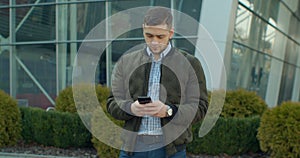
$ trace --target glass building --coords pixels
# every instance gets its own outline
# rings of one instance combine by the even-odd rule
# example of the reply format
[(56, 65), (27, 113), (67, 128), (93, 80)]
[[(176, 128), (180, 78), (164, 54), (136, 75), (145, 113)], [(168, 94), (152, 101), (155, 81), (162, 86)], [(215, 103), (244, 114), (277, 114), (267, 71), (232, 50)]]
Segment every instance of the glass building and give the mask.
[[(184, 13), (199, 23), (199, 28), (204, 27), (209, 32), (219, 51), (226, 69), (227, 82), (227, 89), (233, 89), (242, 88), (256, 92), (266, 101), (269, 106), (275, 106), (286, 100), (300, 101), (300, 28), (300, 0), (229, 0), (225, 1), (219, 0), (0, 0), (0, 88), (18, 100), (20, 105), (33, 106), (44, 108), (54, 106), (56, 97), (62, 89), (72, 84), (72, 75), (74, 67), (74, 62), (77, 52), (85, 38), (94, 27), (104, 20), (118, 13), (132, 8), (146, 6), (164, 6)], [(95, 82), (110, 86), (111, 74), (114, 64), (124, 52), (137, 45), (144, 43), (141, 29), (136, 29), (123, 34), (112, 41), (108, 39), (98, 39), (111, 44), (106, 48), (97, 65), (97, 71), (95, 77)], [(190, 41), (198, 42), (203, 40), (197, 29), (192, 29), (187, 37), (180, 34), (175, 34), (172, 44), (194, 55), (203, 61), (197, 54), (196, 48)], [(221, 72), (222, 64), (216, 64), (213, 56), (206, 59), (204, 67), (210, 90), (222, 88), (222, 77), (211, 76), (211, 72)], [(125, 14), (120, 20), (122, 24), (107, 22), (104, 32), (115, 30), (123, 25), (129, 25), (133, 20), (142, 19), (141, 15), (129, 16)], [(175, 21), (185, 21), (180, 17), (175, 17)], [(209, 56), (209, 52), (200, 52), (205, 53)]]

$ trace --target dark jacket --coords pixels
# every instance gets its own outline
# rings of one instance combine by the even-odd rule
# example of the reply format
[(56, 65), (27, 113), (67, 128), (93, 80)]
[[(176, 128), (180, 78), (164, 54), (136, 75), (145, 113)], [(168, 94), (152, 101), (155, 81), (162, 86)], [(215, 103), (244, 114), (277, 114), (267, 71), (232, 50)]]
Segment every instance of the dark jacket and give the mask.
[[(166, 56), (162, 58), (161, 75), (160, 84), (161, 82), (160, 95), (160, 100), (167, 105), (170, 105), (175, 113), (172, 117), (161, 118), (161, 122), (164, 134), (167, 144), (166, 149), (168, 155), (171, 155), (177, 152), (178, 148), (175, 147), (191, 142), (192, 140), (192, 134), (190, 124), (198, 121), (204, 117), (208, 108), (206, 83), (204, 73), (200, 63), (198, 59), (191, 55), (175, 48), (172, 48)], [(112, 95), (108, 98), (107, 107), (108, 111), (114, 118), (125, 121), (124, 129), (133, 132), (124, 132), (124, 150), (133, 151), (135, 142), (136, 135), (139, 129), (142, 118), (133, 115), (130, 109), (131, 104), (136, 100), (138, 96), (143, 96), (147, 95), (149, 75), (151, 67), (151, 63), (152, 59), (148, 55), (145, 49), (123, 55), (115, 66), (112, 78)]]

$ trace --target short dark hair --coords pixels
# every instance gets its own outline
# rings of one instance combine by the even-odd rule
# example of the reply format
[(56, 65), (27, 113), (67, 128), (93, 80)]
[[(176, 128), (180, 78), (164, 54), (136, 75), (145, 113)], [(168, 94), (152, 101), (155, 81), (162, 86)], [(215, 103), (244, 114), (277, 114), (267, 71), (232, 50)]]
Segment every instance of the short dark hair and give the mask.
[(163, 7), (153, 7), (155, 8), (150, 8), (147, 12), (144, 18), (144, 24), (149, 26), (153, 26), (157, 25), (166, 24), (169, 29), (173, 28), (172, 27), (173, 16), (172, 15), (170, 9)]

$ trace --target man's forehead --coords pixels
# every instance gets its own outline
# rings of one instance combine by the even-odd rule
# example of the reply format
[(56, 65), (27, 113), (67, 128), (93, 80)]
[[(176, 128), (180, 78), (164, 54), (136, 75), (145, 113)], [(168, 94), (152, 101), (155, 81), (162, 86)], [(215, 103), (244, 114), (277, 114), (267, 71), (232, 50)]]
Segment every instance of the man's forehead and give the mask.
[(164, 24), (152, 26), (144, 24), (143, 27), (145, 29), (153, 30), (168, 31), (170, 30), (167, 25), (168, 24)]

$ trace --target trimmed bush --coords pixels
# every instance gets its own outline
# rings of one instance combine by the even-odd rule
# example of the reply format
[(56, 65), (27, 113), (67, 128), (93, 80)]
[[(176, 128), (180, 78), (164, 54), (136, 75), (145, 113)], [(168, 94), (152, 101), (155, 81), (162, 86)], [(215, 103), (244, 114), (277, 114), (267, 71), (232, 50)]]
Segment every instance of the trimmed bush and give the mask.
[[(84, 97), (89, 98), (92, 92), (90, 91), (89, 90), (87, 86), (91, 86), (92, 85), (84, 84), (79, 84), (81, 85), (77, 85), (76, 90), (80, 90), (80, 94), (77, 94), (77, 102), (79, 107), (76, 107), (74, 102), (72, 86), (65, 89), (61, 92), (60, 93), (56, 100), (56, 109), (59, 111), (69, 112), (73, 113), (77, 113), (77, 108), (80, 108), (80, 111), (85, 111), (90, 114), (92, 115), (87, 117), (91, 117), (92, 123), (91, 121), (91, 126), (93, 133), (100, 137), (102, 137), (109, 133), (116, 132), (110, 129), (106, 129), (105, 131), (100, 131), (101, 127), (98, 126), (103, 125), (103, 121), (102, 123), (98, 122), (104, 120), (101, 118), (99, 118), (99, 114), (101, 111), (100, 107), (96, 107), (99, 105), (93, 105), (94, 102), (93, 102), (88, 99), (83, 99), (81, 102), (80, 98), (80, 97)], [(95, 149), (97, 150), (97, 155), (100, 157), (109, 157), (111, 158), (118, 157), (119, 153), (119, 150), (109, 146), (99, 140), (94, 136), (93, 136), (91, 140)], [(120, 121), (116, 120), (109, 115), (106, 110), (106, 101), (108, 97), (110, 92), (108, 88), (104, 86), (100, 85), (96, 85), (96, 93), (98, 101), (100, 104), (104, 112), (108, 118), (118, 125), (122, 125), (122, 121)], [(88, 100), (90, 101), (85, 101)]]
[[(68, 87), (66, 88), (60, 92), (56, 99), (56, 104), (55, 109), (59, 111), (64, 112), (77, 113), (77, 109), (78, 107), (76, 108), (73, 95), (73, 91), (72, 87)], [(99, 84), (97, 85), (96, 86), (96, 93), (98, 100), (98, 101), (102, 106), (102, 104), (106, 104), (106, 100), (109, 94), (110, 93), (108, 88)], [(77, 85), (77, 89), (75, 90), (79, 90), (83, 93), (78, 97), (84, 97), (84, 95), (88, 95), (92, 93), (93, 92), (88, 91), (87, 86), (91, 86), (87, 84), (80, 84), (82, 85)], [(88, 108), (92, 105), (88, 105), (91, 103), (86, 102), (82, 104), (87, 106), (85, 107), (79, 107), (81, 108)], [(90, 108), (92, 109), (95, 107)]]
[(15, 100), (7, 94), (4, 91), (0, 90), (0, 147), (15, 145), (19, 139), (21, 135), (21, 117), (19, 109)]
[[(104, 143), (98, 140), (97, 138), (100, 138), (108, 140), (113, 144), (118, 144), (119, 146), (117, 147), (120, 147), (122, 143), (118, 138), (122, 137), (119, 134), (117, 129), (115, 130), (112, 128), (106, 128), (105, 131), (101, 130), (102, 128), (100, 127), (101, 125), (105, 127), (109, 126), (108, 122), (104, 122), (106, 121), (102, 119), (104, 118), (100, 118), (100, 115), (95, 114), (92, 120), (92, 130), (94, 135), (92, 140), (94, 148), (97, 150), (97, 154), (100, 158), (101, 157), (107, 158), (105, 157), (114, 158), (118, 158), (119, 156), (119, 149), (117, 149), (107, 145)], [(111, 121), (122, 128), (123, 122), (118, 120), (113, 119), (110, 115), (107, 114), (106, 110), (104, 110), (107, 117), (110, 118)], [(95, 112), (100, 112), (98, 108)]]
[(285, 102), (278, 106), (268, 110), (263, 114), (257, 136), (260, 142), (260, 145), (262, 150), (271, 154), (271, 157), (288, 157), (292, 158), (296, 157), (300, 157), (300, 102)]
[(22, 124), (23, 128), (22, 135), (23, 139), (27, 142), (36, 142), (43, 145), (52, 146), (63, 148), (72, 147), (86, 147), (91, 145), (91, 135), (87, 129), (86, 129), (78, 115), (69, 113), (55, 111), (51, 111), (47, 112), (39, 108), (25, 107), (20, 108), (22, 115)]
[[(217, 90), (209, 93), (210, 106), (217, 107), (224, 102), (222, 111), (212, 108), (210, 114), (217, 114), (220, 112), (220, 117), (213, 128), (208, 134), (201, 138), (197, 137), (201, 123), (201, 122), (193, 126), (195, 139), (188, 147), (189, 151), (194, 154), (205, 153), (213, 155), (221, 154), (225, 153), (230, 155), (241, 154), (249, 152), (256, 152), (260, 150), (258, 141), (256, 137), (259, 125), (260, 117), (267, 108), (267, 106), (263, 99), (254, 92), (247, 91), (243, 89), (239, 89), (235, 90), (231, 90), (226, 92), (226, 96), (224, 90)], [(214, 100), (211, 100), (212, 96)]]
[(198, 124), (193, 125), (193, 131), (194, 139), (187, 147), (187, 152), (194, 154), (204, 154), (216, 155), (225, 153), (231, 155), (240, 154), (250, 152), (255, 152), (259, 151), (259, 144), (257, 138), (256, 140), (257, 129), (259, 125), (260, 117), (236, 118), (231, 117), (229, 118), (224, 118), (220, 117), (213, 128), (208, 134), (203, 137), (198, 137), (199, 129), (201, 125), (201, 122), (197, 123)]
[[(100, 125), (107, 127), (109, 125), (104, 125), (110, 122), (105, 122), (102, 117), (101, 119), (99, 114), (101, 109), (102, 110), (103, 110), (104, 114), (115, 124), (121, 127), (123, 126), (124, 122), (119, 120), (114, 119), (111, 115), (108, 114), (106, 107), (106, 102), (109, 95), (109, 93), (108, 89), (106, 90), (102, 90), (98, 88), (97, 94), (101, 94), (103, 95), (98, 95), (99, 103), (100, 101), (101, 108), (100, 107), (95, 110), (94, 113), (92, 120), (92, 130), (94, 135), (92, 140), (94, 148), (97, 150), (97, 156), (102, 157), (107, 158), (105, 157), (114, 158), (118, 158), (119, 156), (119, 150), (109, 146), (102, 142), (97, 139), (96, 137), (107, 138), (109, 137), (111, 143), (112, 141), (114, 145), (115, 144), (120, 144), (123, 142), (117, 142), (115, 141), (119, 141), (120, 136), (117, 130), (111, 129), (107, 129), (106, 127), (105, 131), (101, 131), (100, 129), (101, 129)], [(110, 137), (113, 133), (114, 137)]]
[(55, 101), (55, 109), (58, 111), (64, 112), (77, 113), (76, 107), (74, 101), (72, 89), (72, 87), (68, 87), (66, 88), (61, 91), (60, 92)]
[(267, 105), (263, 99), (254, 92), (250, 91), (247, 91), (243, 89), (239, 89), (237, 90), (227, 91), (223, 108), (221, 115), (221, 117), (226, 117), (224, 118), (233, 117), (237, 117), (242, 118), (254, 116), (259, 115), (260, 117), (267, 108)]

